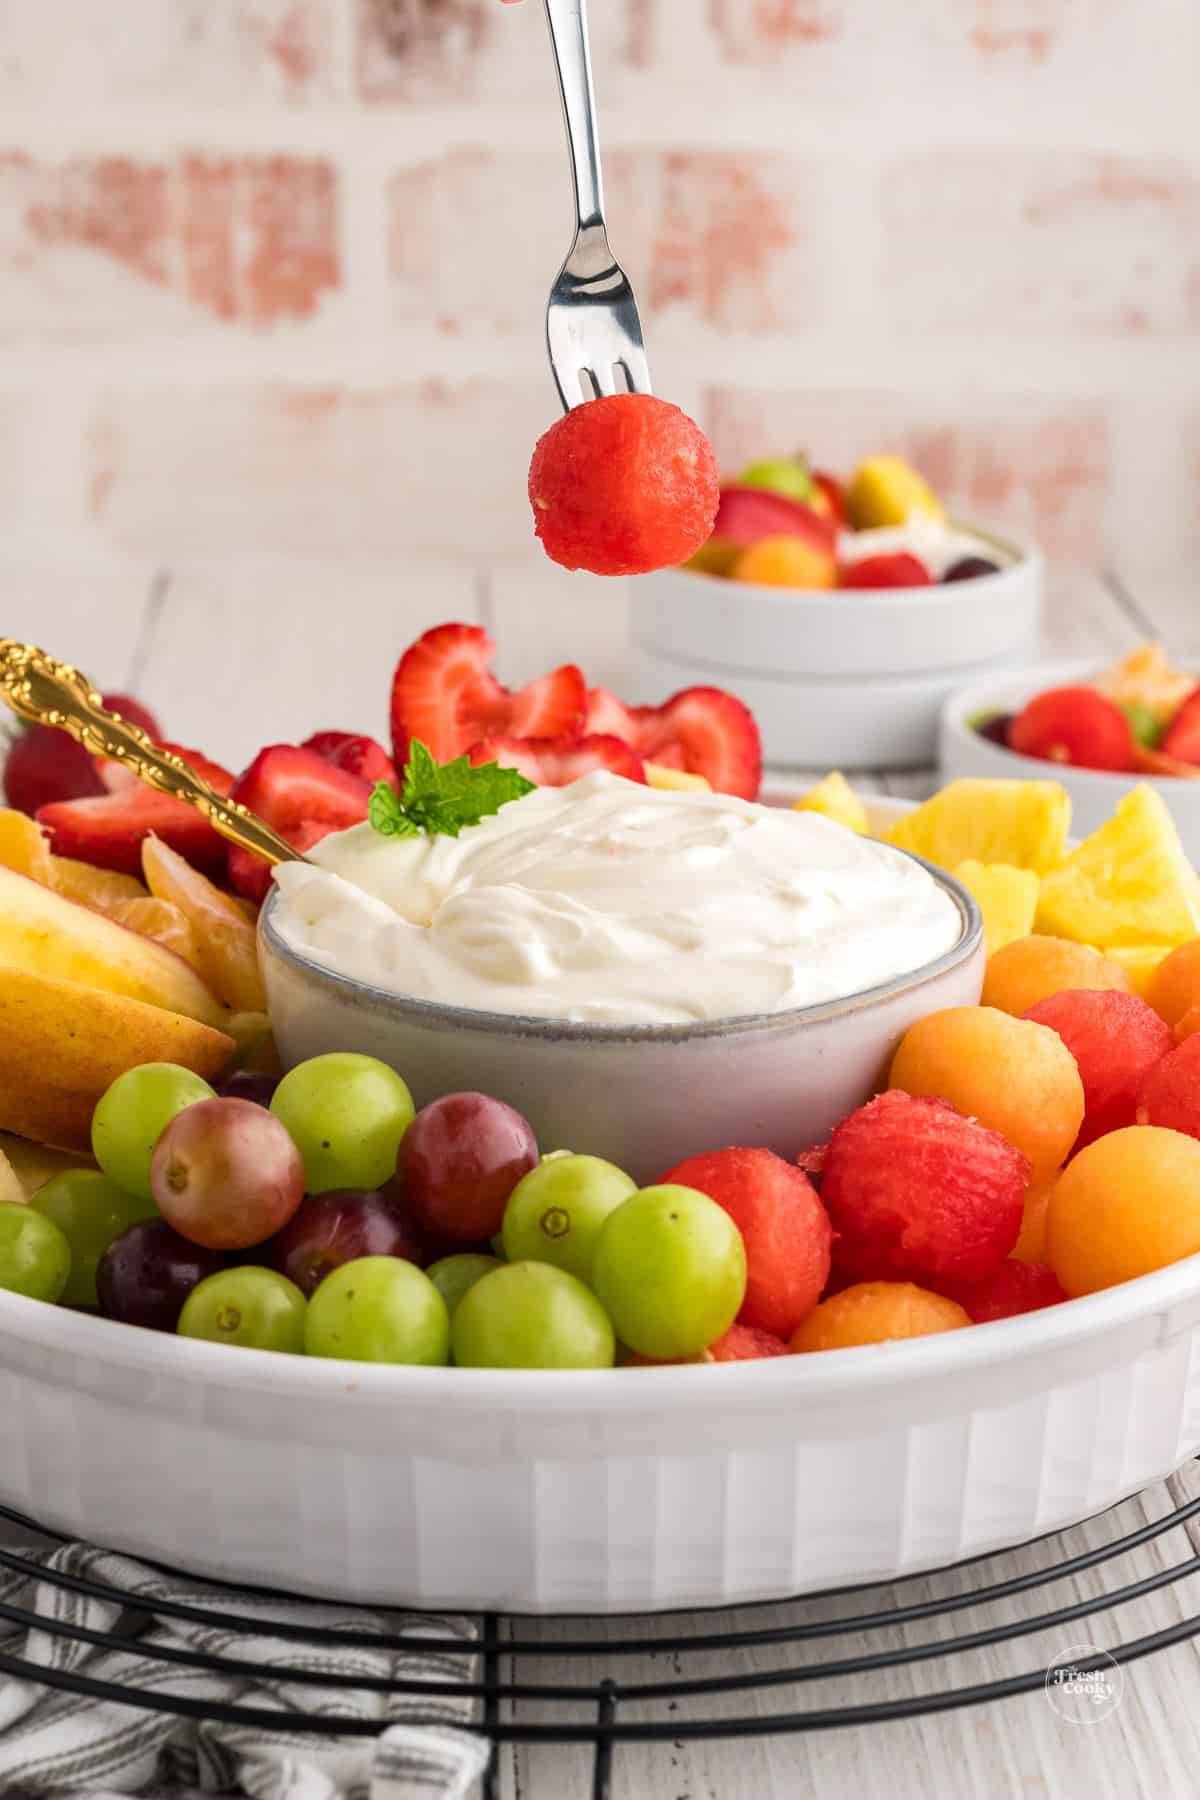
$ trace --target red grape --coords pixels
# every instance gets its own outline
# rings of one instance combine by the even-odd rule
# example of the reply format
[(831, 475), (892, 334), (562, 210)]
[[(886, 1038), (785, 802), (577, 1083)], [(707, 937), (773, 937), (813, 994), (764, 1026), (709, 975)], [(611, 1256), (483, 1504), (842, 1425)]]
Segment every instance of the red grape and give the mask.
[(536, 1138), (527, 1120), (507, 1104), (479, 1093), (465, 1092), (445, 1096), (417, 1112), (401, 1143), (398, 1166), (409, 1208), (423, 1229), (459, 1243), (491, 1238), (500, 1230), (507, 1200), (516, 1184), (539, 1160)]
[(236, 1070), (217, 1084), (217, 1092), (220, 1097), (242, 1099), (253, 1102), (263, 1107), (268, 1107), (281, 1078), (280, 1076), (251, 1070)]
[(155, 1219), (133, 1225), (116, 1238), (101, 1258), (97, 1271), (96, 1284), (101, 1312), (110, 1319), (159, 1331), (174, 1332), (185, 1300), (198, 1282), (226, 1267), (223, 1252), (198, 1246), (179, 1235), (165, 1220)]
[(977, 555), (968, 555), (958, 559), (947, 568), (942, 577), (943, 583), (952, 583), (964, 580), (968, 580), (1000, 572), (1001, 565), (991, 559)]
[(289, 1278), (307, 1297), (334, 1268), (365, 1257), (392, 1256), (423, 1266), (426, 1258), (422, 1242), (396, 1206), (374, 1190), (341, 1190), (307, 1197), (270, 1246), (271, 1265)]
[(217, 1098), (196, 1103), (177, 1114), (158, 1139), (151, 1161), (150, 1182), (155, 1201), (166, 1220), (191, 1242), (222, 1250), (246, 1249), (260, 1244), (280, 1230), (296, 1212), (305, 1193), (304, 1161), (286, 1129), (273, 1114), (247, 1099)]

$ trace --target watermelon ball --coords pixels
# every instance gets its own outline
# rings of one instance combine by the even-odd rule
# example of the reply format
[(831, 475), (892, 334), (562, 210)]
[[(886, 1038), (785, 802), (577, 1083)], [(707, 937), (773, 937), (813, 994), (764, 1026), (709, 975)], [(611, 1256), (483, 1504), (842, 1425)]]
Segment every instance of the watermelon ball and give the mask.
[(1151, 1068), (1143, 1078), (1139, 1091), (1136, 1112), (1136, 1124), (1166, 1128), (1200, 1140), (1200, 1034), (1188, 1037)]
[(937, 1099), (889, 1090), (848, 1116), (834, 1130), (824, 1164), (821, 1194), (835, 1232), (835, 1268), (839, 1277), (857, 1281), (899, 1280), (939, 1288), (948, 1281), (972, 1281), (988, 1275), (1013, 1249), (1020, 1231), (1030, 1164), (1004, 1137)]
[(942, 1291), (965, 1309), (973, 1323), (979, 1324), (1020, 1315), (1063, 1302), (1070, 1298), (1047, 1263), (1019, 1261), (1009, 1257), (989, 1274), (976, 1282), (960, 1283), (943, 1283)]
[(1076, 1060), (1085, 1094), (1085, 1115), (1074, 1147), (1076, 1151), (1107, 1133), (1134, 1124), (1138, 1095), (1145, 1077), (1173, 1048), (1172, 1032), (1146, 1002), (1134, 994), (1116, 990), (1067, 990), (1040, 999), (1023, 1017), (1055, 1030)]
[(613, 576), (635, 575), (687, 561), (710, 537), (719, 501), (719, 471), (711, 446), (696, 424), (677, 407), (648, 394), (625, 393), (600, 398), (573, 408), (544, 434), (533, 451), (528, 488), (537, 534), (550, 558), (566, 568)]
[(624, 1367), (675, 1366), (681, 1363), (705, 1364), (757, 1360), (786, 1355), (788, 1351), (788, 1344), (770, 1333), (735, 1322), (724, 1334), (705, 1350), (692, 1357), (665, 1361), (633, 1353), (626, 1358)]
[(829, 1276), (833, 1232), (823, 1204), (803, 1171), (764, 1148), (729, 1148), (687, 1158), (660, 1179), (663, 1185), (680, 1184), (707, 1194), (731, 1217), (742, 1235), (747, 1258), (747, 1285), (737, 1322), (786, 1340), (819, 1299)]

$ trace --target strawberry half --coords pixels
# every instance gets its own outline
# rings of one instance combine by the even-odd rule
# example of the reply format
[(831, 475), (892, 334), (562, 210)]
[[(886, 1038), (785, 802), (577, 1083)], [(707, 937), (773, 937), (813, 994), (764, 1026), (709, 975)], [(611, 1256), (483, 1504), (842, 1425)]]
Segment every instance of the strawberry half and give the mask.
[(383, 781), (396, 785), (396, 771), (391, 759), (382, 745), (368, 736), (337, 731), (325, 731), (315, 734), (304, 742), (302, 748), (311, 751), (333, 765), (372, 783)]
[[(137, 780), (109, 793), (41, 806), (35, 814), (39, 823), (51, 833), (53, 852), (93, 865), (135, 875), (141, 874), (141, 850), (144, 839), (153, 833), (195, 867), (209, 873), (222, 870), (225, 859), (225, 842), (196, 809)], [(228, 794), (234, 783), (233, 774), (196, 751), (173, 745), (162, 746), (182, 758), (219, 793)]]
[(645, 762), (705, 776), (714, 791), (756, 800), (761, 786), (762, 760), (761, 741), (754, 716), (737, 697), (717, 688), (690, 688), (675, 695), (661, 707), (628, 707), (607, 689), (589, 690), (586, 731), (617, 736), (636, 749)]
[(655, 709), (631, 709), (609, 690), (600, 687), (588, 689), (585, 728), (587, 734), (613, 735), (630, 744), (637, 744), (642, 717)]
[(695, 687), (679, 692), (658, 709), (640, 712), (637, 746), (645, 761), (705, 776), (714, 791), (754, 801), (761, 788), (762, 754), (760, 735), (752, 712), (735, 696), (717, 688)]
[[(233, 784), (230, 797), (248, 806), (299, 851), (306, 851), (332, 831), (345, 829), (366, 819), (373, 783), (334, 765), (310, 749), (288, 744), (265, 747)], [(253, 853), (234, 846), (228, 852), (229, 877), (235, 889), (249, 898), (261, 903), (270, 889), (270, 865)]]
[(395, 766), (403, 769), (412, 737), (421, 740), (439, 763), (451, 760), (488, 735), (554, 738), (579, 734), (587, 707), (586, 686), (581, 671), (568, 664), (515, 693), (504, 688), (489, 671), (496, 645), (482, 627), (452, 622), (427, 631), (402, 656), (393, 677), (390, 714)]
[(578, 738), (560, 737), (526, 738), (493, 736), (482, 740), (470, 749), (470, 760), (474, 766), (492, 762), (515, 769), (539, 786), (564, 786), (598, 769), (605, 769), (632, 781), (645, 783), (645, 773), (643, 759), (632, 747), (615, 736), (594, 734)]

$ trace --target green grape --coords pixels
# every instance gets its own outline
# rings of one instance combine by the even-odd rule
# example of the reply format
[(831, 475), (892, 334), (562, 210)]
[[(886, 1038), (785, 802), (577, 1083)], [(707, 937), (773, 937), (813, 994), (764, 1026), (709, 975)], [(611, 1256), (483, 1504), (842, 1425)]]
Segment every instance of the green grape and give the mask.
[(805, 504), (812, 498), (814, 485), (807, 463), (800, 457), (774, 457), (760, 460), (747, 466), (738, 478), (738, 485), (764, 489)]
[(499, 1258), (477, 1253), (455, 1253), (442, 1258), (427, 1268), (426, 1274), (441, 1295), (451, 1318), (464, 1295), (482, 1277), (503, 1265)]
[(0, 1289), (52, 1303), (59, 1300), (67, 1284), (71, 1266), (71, 1249), (66, 1237), (53, 1220), (24, 1204), (0, 1203)]
[(593, 1155), (573, 1154), (543, 1160), (517, 1183), (507, 1203), (501, 1232), (507, 1261), (531, 1260), (552, 1263), (585, 1282), (590, 1281), (598, 1236), (608, 1216), (636, 1191), (636, 1182), (614, 1165)]
[(303, 1354), (307, 1303), (299, 1288), (279, 1272), (256, 1266), (242, 1266), (214, 1273), (199, 1283), (185, 1301), (176, 1328), (180, 1336), (287, 1354)]
[(355, 1053), (329, 1053), (304, 1061), (283, 1077), (271, 1101), (271, 1110), (284, 1125), (300, 1150), (305, 1165), (307, 1190), (311, 1195), (339, 1189), (380, 1189), (394, 1176), (399, 1145), (414, 1115), (414, 1103), (406, 1083), (382, 1061)]
[(324, 1279), (311, 1297), (304, 1343), (309, 1355), (354, 1361), (396, 1364), (444, 1365), (449, 1359), (450, 1332), (449, 1317), (443, 1297), (428, 1276), (409, 1261), (387, 1256), (372, 1256), (342, 1265)]
[(96, 1272), (99, 1263), (112, 1241), (132, 1225), (159, 1215), (153, 1201), (125, 1191), (104, 1174), (93, 1170), (67, 1170), (52, 1178), (34, 1193), (29, 1205), (59, 1228), (70, 1248), (70, 1272), (60, 1296), (62, 1304), (70, 1307), (97, 1308)]
[(503, 1265), (475, 1283), (459, 1303), (452, 1321), (453, 1360), (462, 1367), (561, 1369), (611, 1368), (616, 1354), (613, 1328), (601, 1304), (585, 1285), (569, 1273), (544, 1262), (526, 1261)]
[(92, 1149), (103, 1173), (125, 1190), (146, 1200), (151, 1199), (150, 1162), (153, 1150), (166, 1125), (191, 1103), (216, 1098), (215, 1090), (202, 1077), (179, 1065), (162, 1062), (142, 1064), (125, 1072), (113, 1082), (97, 1104), (92, 1120)]
[(740, 1232), (719, 1204), (694, 1189), (672, 1184), (642, 1189), (611, 1214), (601, 1233), (593, 1268), (593, 1287), (610, 1315), (620, 1340), (638, 1353), (661, 1361), (696, 1355), (723, 1334), (735, 1318), (743, 1300), (746, 1280), (745, 1252)]
[(1142, 702), (1130, 701), (1122, 704), (1120, 709), (1126, 716), (1136, 743), (1146, 748), (1156, 748), (1164, 734), (1158, 719), (1153, 710)]

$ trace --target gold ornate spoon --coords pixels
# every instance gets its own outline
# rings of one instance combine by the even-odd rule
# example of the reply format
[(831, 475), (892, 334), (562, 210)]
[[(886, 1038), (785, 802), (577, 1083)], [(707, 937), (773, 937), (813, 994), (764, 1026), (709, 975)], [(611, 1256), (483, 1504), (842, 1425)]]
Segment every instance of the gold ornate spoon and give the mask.
[(0, 638), (0, 699), (26, 720), (64, 729), (90, 752), (121, 763), (154, 788), (188, 803), (202, 813), (220, 835), (242, 848), (255, 852), (271, 863), (305, 859), (261, 819), (240, 803), (226, 798), (195, 773), (182, 758), (153, 744), (144, 731), (103, 706), (101, 696), (84, 674), (31, 645)]

